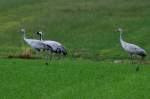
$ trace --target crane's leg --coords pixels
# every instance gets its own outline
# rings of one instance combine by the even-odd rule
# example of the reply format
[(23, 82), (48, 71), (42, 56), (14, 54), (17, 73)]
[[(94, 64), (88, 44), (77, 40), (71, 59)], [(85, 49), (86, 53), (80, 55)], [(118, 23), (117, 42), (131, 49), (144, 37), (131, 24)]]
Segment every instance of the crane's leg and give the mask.
[(133, 60), (133, 54), (130, 54), (130, 56), (132, 64), (134, 63)]
[(36, 53), (35, 58), (38, 58), (40, 56), (38, 55), (39, 53), (37, 50), (36, 52), (35, 55)]
[(45, 55), (46, 65), (48, 65), (50, 59), (51, 62), (52, 58), (52, 52), (48, 50), (47, 50), (45, 54), (47, 55)]
[(143, 60), (144, 62), (144, 57), (142, 56), (141, 55), (140, 64), (144, 63)]
[(43, 51), (45, 52), (45, 64), (48, 65), (48, 55), (47, 51)]
[(140, 70), (140, 65), (138, 64), (137, 63), (136, 72)]
[(53, 54), (52, 51), (49, 51), (50, 58), (49, 58), (51, 62)]
[(59, 60), (61, 59), (60, 53), (56, 53), (56, 59)]
[(35, 55), (36, 53), (35, 58), (40, 58), (40, 56), (41, 52), (40, 54), (41, 50), (40, 49), (36, 49), (36, 51)]
[[(143, 63), (144, 59), (143, 55), (142, 57), (141, 55), (140, 64), (142, 64)], [(140, 69), (140, 65), (138, 65), (136, 69), (136, 71), (139, 71)]]
[(58, 53), (53, 53), (53, 57), (56, 61), (58, 58)]

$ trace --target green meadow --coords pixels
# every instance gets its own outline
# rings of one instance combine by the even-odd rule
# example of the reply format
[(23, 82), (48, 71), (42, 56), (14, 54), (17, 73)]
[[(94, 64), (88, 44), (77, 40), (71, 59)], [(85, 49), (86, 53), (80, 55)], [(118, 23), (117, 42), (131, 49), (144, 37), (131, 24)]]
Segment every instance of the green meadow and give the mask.
[[(150, 85), (149, 73), (150, 73), (149, 61), (150, 59), (149, 54), (150, 46), (149, 42), (150, 38), (150, 1), (148, 0), (75, 0), (5, 0), (0, 0), (0, 90), (0, 99), (147, 99), (150, 97), (149, 93)], [(41, 59), (34, 59), (35, 51), (28, 46), (23, 40), (22, 34), (20, 32), (20, 28), (25, 28), (27, 32), (27, 38), (38, 39), (36, 32), (41, 30), (44, 34), (44, 38), (48, 40), (54, 40), (62, 43), (67, 49), (68, 53), (68, 57), (58, 59), (55, 56), (49, 64), (50, 65), (45, 65), (44, 57), (42, 53), (39, 55)], [(115, 31), (119, 27), (124, 28), (124, 40), (139, 45), (147, 51), (148, 55), (145, 60), (145, 64), (139, 64), (137, 59), (135, 63), (131, 65), (131, 61), (127, 53), (121, 49), (119, 39), (119, 33)], [(24, 53), (32, 55), (29, 59), (19, 59), (18, 57)], [(135, 70), (138, 65), (140, 69), (137, 73)]]
[(5, 59), (1, 59), (0, 74), (1, 75), (0, 82), (0, 88), (1, 86), (0, 95), (0, 99), (123, 99), (146, 99), (150, 97), (149, 92), (150, 86), (149, 79), (149, 73), (150, 69), (148, 65), (141, 65), (141, 70), (138, 72), (135, 71), (137, 64), (132, 65), (130, 64), (117, 64), (101, 62), (94, 62), (80, 59), (76, 60), (66, 59), (57, 61), (53, 60), (49, 65), (43, 65), (43, 61), (41, 60), (38, 61), (36, 60)]

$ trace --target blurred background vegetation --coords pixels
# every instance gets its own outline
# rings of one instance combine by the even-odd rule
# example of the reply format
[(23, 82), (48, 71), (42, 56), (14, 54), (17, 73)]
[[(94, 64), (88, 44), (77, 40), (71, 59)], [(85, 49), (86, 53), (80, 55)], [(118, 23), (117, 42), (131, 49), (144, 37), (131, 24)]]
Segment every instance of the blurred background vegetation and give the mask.
[(30, 0), (10, 0), (8, 1), (4, 0), (0, 0), (0, 56), (3, 57), (7, 56), (11, 54), (16, 54), (20, 53), (25, 49), (30, 47), (23, 42), (22, 35), (19, 30), (23, 27), (27, 30), (27, 38), (37, 38), (35, 32), (40, 31), (44, 32), (45, 39), (51, 40), (55, 40), (61, 42), (68, 50), (71, 56), (92, 57), (101, 56), (111, 58), (116, 56), (120, 58), (127, 57), (127, 54), (123, 52), (120, 46), (119, 39), (119, 33), (114, 32), (118, 27), (122, 27), (125, 31), (124, 35), (125, 41), (132, 42), (144, 48), (148, 51), (150, 50), (149, 40), (150, 34), (150, 12), (149, 14), (150, 8), (150, 1), (148, 0), (88, 0)]

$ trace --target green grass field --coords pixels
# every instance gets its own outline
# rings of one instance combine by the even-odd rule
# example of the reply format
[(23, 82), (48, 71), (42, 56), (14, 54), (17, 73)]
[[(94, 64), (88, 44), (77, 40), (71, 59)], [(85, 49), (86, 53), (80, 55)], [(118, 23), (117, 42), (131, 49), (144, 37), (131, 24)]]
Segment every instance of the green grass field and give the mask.
[[(149, 68), (150, 60), (149, 53), (150, 47), (149, 43), (150, 33), (150, 1), (148, 0), (75, 0), (5, 0), (0, 0), (0, 90), (0, 99), (149, 99), (150, 80), (149, 78), (150, 66)], [(32, 49), (30, 52), (29, 46), (23, 42), (22, 35), (19, 30), (23, 27), (26, 29), (28, 38), (37, 38), (35, 32), (43, 30), (45, 39), (55, 40), (60, 42), (68, 49), (68, 56), (63, 59), (53, 59), (49, 65), (45, 65), (44, 59), (31, 59), (7, 58), (10, 57), (18, 56), (28, 50), (34, 57), (35, 53)], [(146, 64), (131, 63), (127, 53), (124, 52), (120, 46), (119, 39), (119, 33), (115, 32), (118, 27), (122, 27), (125, 31), (124, 36), (125, 41), (132, 42), (144, 48), (148, 52), (148, 56), (146, 58)], [(136, 72), (135, 70), (137, 66), (140, 66), (140, 71)], [(121, 63), (115, 63), (115, 61), (121, 61)]]
[(83, 50), (92, 53), (101, 54), (110, 57), (114, 56), (121, 57), (127, 55), (121, 50), (119, 40), (119, 34), (114, 31), (119, 27), (124, 28), (126, 32), (124, 36), (126, 41), (133, 42), (148, 50), (150, 49), (149, 43), (147, 43), (149, 39), (149, 31), (150, 31), (149, 27), (150, 23), (149, 15), (150, 6), (149, 8), (150, 2), (147, 0), (134, 0), (130, 1), (120, 0), (107, 0), (109, 1), (101, 0), (61, 0), (63, 1), (57, 0), (53, 1), (53, 0), (11, 0), (9, 3), (4, 0), (0, 0), (0, 12), (1, 10), (0, 18), (1, 22), (0, 27), (0, 34), (1, 46), (0, 50), (2, 50), (1, 53), (7, 56), (8, 53), (17, 53), (20, 51), (20, 47), (24, 47), (22, 38), (22, 34), (19, 32), (21, 27), (25, 27), (28, 33), (28, 38), (38, 38), (34, 33), (37, 31), (42, 31), (45, 33), (44, 36), (47, 39), (55, 40), (60, 42), (66, 46), (70, 52), (74, 53), (74, 52)]
[(86, 60), (75, 60), (68, 59), (56, 61), (52, 61), (48, 66), (43, 64), (43, 60), (29, 60), (11, 59), (13, 60), (5, 59), (0, 59), (1, 64), (0, 69), (0, 76), (1, 74), (0, 83), (0, 98), (3, 99), (123, 99), (146, 99), (150, 97), (149, 92), (150, 86), (149, 79), (149, 73), (150, 69), (148, 65), (141, 65), (141, 70), (138, 72), (134, 71), (137, 65), (123, 64), (122, 65), (102, 62), (94, 62)]

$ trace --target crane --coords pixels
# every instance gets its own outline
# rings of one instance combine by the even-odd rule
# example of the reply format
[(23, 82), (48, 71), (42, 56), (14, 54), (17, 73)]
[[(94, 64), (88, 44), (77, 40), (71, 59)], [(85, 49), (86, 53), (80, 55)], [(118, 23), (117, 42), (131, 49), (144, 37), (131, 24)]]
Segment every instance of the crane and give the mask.
[[(131, 60), (133, 55), (137, 55), (141, 57), (141, 59), (140, 64), (142, 61), (147, 55), (146, 51), (142, 48), (134, 44), (129, 43), (124, 41), (122, 37), (123, 31), (123, 29), (122, 28), (118, 28), (117, 31), (120, 32), (120, 42), (123, 49), (130, 54), (131, 58)], [(137, 70), (140, 68), (138, 67), (136, 70)]]
[[(55, 41), (49, 40), (43, 40), (43, 36), (42, 38), (43, 33), (41, 32), (37, 32), (37, 33), (40, 37), (40, 39), (43, 43), (48, 45), (51, 46), (52, 49), (51, 50), (52, 53), (63, 54), (65, 57), (67, 54), (67, 52), (64, 46), (60, 43)], [(52, 56), (51, 55), (51, 57), (52, 57)]]
[[(47, 44), (40, 41), (41, 40), (31, 39), (27, 39), (26, 37), (26, 33), (25, 29), (21, 29), (21, 31), (23, 34), (23, 38), (26, 43), (36, 51), (36, 53), (42, 51), (40, 50), (46, 51), (50, 51), (52, 49), (51, 46), (47, 45)], [(46, 64), (48, 64), (48, 56), (46, 56)]]

